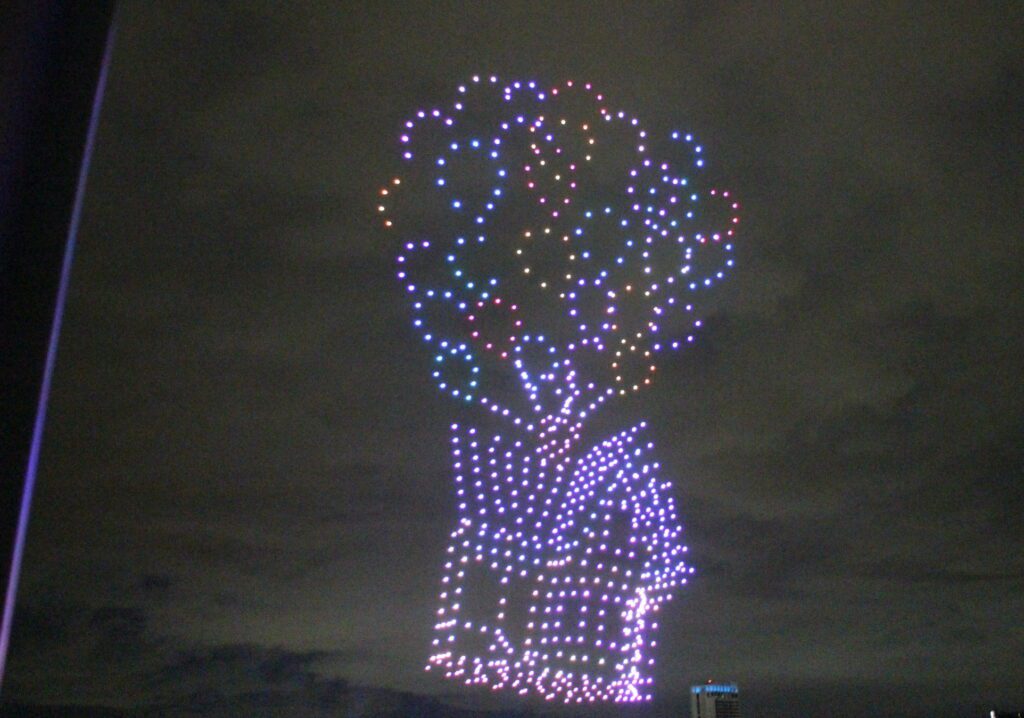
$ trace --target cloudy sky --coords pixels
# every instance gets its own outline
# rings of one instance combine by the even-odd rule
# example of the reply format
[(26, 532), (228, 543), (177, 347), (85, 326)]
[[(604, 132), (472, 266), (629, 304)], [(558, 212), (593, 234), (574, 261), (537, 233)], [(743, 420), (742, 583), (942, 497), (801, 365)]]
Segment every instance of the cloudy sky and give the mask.
[(57, 371), (4, 698), (29, 703), (85, 703), (125, 708), (214, 696), (222, 707), (268, 692), (308, 708), (345, 684), (432, 694), (453, 690), (424, 671), (441, 560), (454, 510), (445, 432), (456, 410), (433, 388), (391, 274), (396, 247), (374, 218), (374, 192), (393, 171), (398, 127), (412, 109), (449, 99), (454, 86), (476, 72), (549, 81), (585, 77), (639, 116), (692, 129), (745, 205), (736, 266), (693, 350), (674, 359), (643, 405), (684, 524), (697, 577), (664, 612), (656, 687), (665, 712), (696, 682), (712, 677), (740, 683), (747, 715), (956, 715), (997, 706), (1024, 708), (1024, 337), (1024, 221), (1024, 11), (1015, 3), (913, 3), (567, 2), (282, 3), (123, 2)]

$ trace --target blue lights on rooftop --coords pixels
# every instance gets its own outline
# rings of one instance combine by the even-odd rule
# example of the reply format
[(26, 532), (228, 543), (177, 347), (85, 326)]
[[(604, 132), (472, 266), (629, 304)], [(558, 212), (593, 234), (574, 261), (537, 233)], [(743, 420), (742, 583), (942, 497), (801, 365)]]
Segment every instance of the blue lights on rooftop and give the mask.
[(694, 686), (690, 690), (695, 694), (705, 693), (712, 694), (723, 694), (738, 695), (738, 688), (737, 684), (731, 683), (729, 684), (710, 684)]

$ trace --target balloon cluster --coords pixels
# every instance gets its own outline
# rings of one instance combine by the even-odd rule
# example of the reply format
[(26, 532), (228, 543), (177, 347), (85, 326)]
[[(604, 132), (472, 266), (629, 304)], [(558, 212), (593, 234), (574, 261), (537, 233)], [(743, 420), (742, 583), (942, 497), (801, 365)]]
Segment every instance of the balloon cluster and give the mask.
[(659, 352), (685, 347), (701, 324), (696, 308), (700, 292), (714, 286), (730, 266), (738, 206), (727, 191), (702, 187), (695, 177), (705, 166), (703, 149), (690, 134), (676, 131), (657, 142), (631, 114), (612, 108), (590, 84), (569, 82), (543, 90), (536, 82), (505, 82), (477, 76), (460, 88), (451, 107), (420, 110), (406, 123), (399, 138), (405, 171), (380, 190), (378, 207), (385, 226), (399, 231), (404, 239), (397, 272), (413, 311), (413, 324), (431, 351), (433, 376), (440, 388), (462, 402), (479, 402), (492, 412), (529, 426), (573, 402), (581, 418), (608, 398), (639, 390), (653, 381)]
[(637, 391), (653, 382), (659, 354), (693, 342), (701, 293), (716, 285), (730, 266), (738, 206), (729, 193), (698, 181), (705, 164), (703, 148), (689, 133), (673, 131), (658, 139), (648, 134), (635, 116), (612, 107), (590, 84), (569, 81), (553, 87), (476, 76), (459, 90), (451, 106), (420, 110), (404, 124), (399, 138), (402, 173), (380, 189), (378, 209), (385, 227), (402, 237), (397, 272), (439, 388), (461, 402), (510, 420), (509, 437), (453, 424), (452, 455), (459, 519), (451, 535), (428, 665), (449, 679), (574, 703), (649, 700), (657, 612), (689, 574), (670, 485), (659, 478), (640, 424), (589, 447), (580, 438), (586, 418), (608, 399)]

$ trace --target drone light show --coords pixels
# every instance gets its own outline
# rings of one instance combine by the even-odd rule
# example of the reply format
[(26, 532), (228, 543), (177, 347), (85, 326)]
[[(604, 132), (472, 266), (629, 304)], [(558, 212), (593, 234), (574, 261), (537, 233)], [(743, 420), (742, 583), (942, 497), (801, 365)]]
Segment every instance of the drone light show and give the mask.
[(705, 183), (705, 150), (692, 134), (679, 130), (650, 135), (636, 116), (615, 106), (590, 84), (568, 81), (555, 86), (474, 75), (446, 105), (420, 109), (404, 123), (398, 137), (400, 172), (380, 189), (377, 205), (384, 227), (402, 243), (396, 270), (432, 379), (458, 405), (449, 436), (458, 513), (443, 567), (427, 669), (464, 684), (569, 703), (645, 701), (651, 698), (659, 613), (691, 574), (674, 501), (642, 422), (608, 436), (593, 436), (594, 415), (614, 412), (614, 401), (655, 385), (662, 358), (691, 344), (701, 326), (700, 301), (731, 269), (739, 206), (728, 192)]

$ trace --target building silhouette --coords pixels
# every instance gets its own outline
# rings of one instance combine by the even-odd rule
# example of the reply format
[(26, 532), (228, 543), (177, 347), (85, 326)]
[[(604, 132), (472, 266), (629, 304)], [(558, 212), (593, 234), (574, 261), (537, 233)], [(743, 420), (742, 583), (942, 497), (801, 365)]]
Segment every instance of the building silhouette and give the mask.
[(691, 718), (740, 718), (739, 694), (738, 687), (735, 683), (722, 683), (709, 681), (705, 684), (692, 686), (690, 695), (691, 711)]

